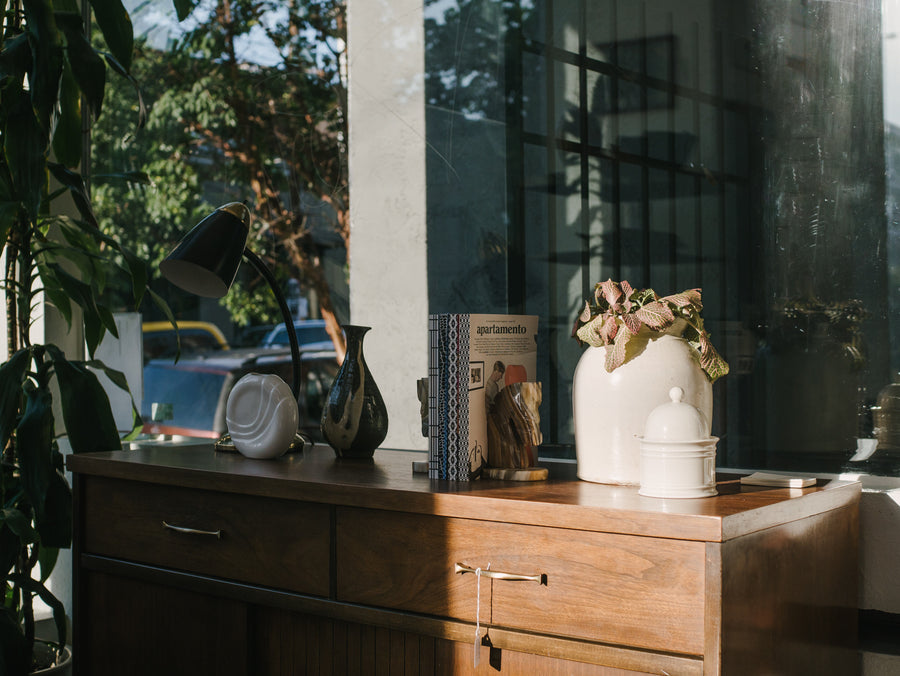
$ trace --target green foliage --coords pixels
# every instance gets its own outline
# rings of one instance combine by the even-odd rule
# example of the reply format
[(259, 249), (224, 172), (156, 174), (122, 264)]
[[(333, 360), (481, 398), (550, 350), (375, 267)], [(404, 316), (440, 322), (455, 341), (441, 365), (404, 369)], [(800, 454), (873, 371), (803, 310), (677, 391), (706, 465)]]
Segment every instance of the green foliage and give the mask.
[[(100, 299), (117, 272), (127, 279), (134, 306), (141, 304), (148, 277), (145, 263), (99, 229), (83, 179), (77, 171), (82, 148), (81, 113), (83, 100), (92, 119), (99, 117), (106, 87), (106, 65), (127, 78), (131, 61), (132, 31), (130, 19), (120, 0), (92, 0), (93, 17), (105, 36), (105, 50), (93, 47), (85, 38), (80, 8), (75, 0), (14, 0), (8, 4), (0, 47), (0, 231), (6, 256), (6, 274), (0, 286), (6, 295), (8, 359), (0, 368), (0, 556), (5, 592), (0, 610), (0, 673), (15, 675), (30, 672), (34, 633), (33, 598), (39, 598), (52, 607), (61, 645), (66, 641), (64, 607), (43, 585), (55, 565), (59, 548), (70, 546), (72, 537), (72, 498), (56, 436), (52, 392), (58, 392), (65, 430), (74, 452), (117, 449), (121, 446), (108, 400), (88, 363), (69, 359), (57, 346), (31, 344), (28, 330), (37, 292), (41, 292), (70, 325), (77, 319), (82, 323), (87, 349), (91, 356), (106, 332), (116, 333), (112, 312)], [(75, 208), (74, 216), (52, 216), (51, 201), (64, 194)], [(114, 382), (124, 385), (124, 377), (114, 373)]]
[(680, 334), (697, 352), (700, 365), (711, 382), (728, 373), (729, 366), (712, 345), (700, 314), (702, 308), (701, 289), (693, 289), (660, 298), (652, 289), (634, 290), (626, 280), (618, 283), (609, 279), (596, 285), (592, 301), (588, 300), (576, 321), (573, 333), (580, 343), (607, 349), (605, 368), (610, 373), (640, 352), (642, 347), (652, 335), (668, 331), (683, 324)]
[[(229, 201), (247, 201), (253, 213), (250, 247), (264, 259), (282, 283), (293, 277), (310, 287), (322, 276), (314, 271), (321, 257), (311, 233), (316, 222), (329, 224), (347, 210), (345, 96), (339, 70), (343, 2), (307, 0), (297, 3), (230, 1), (230, 22), (223, 21), (220, 3), (202, 5), (189, 1), (175, 5), (180, 19), (190, 14), (196, 29), (185, 33), (165, 51), (138, 41), (133, 69), (148, 106), (146, 126), (135, 133), (131, 121), (137, 111), (126, 82), (109, 82), (103, 122), (95, 127), (92, 138), (93, 198), (102, 230), (128, 245), (155, 268), (183, 235), (214, 208)], [(222, 301), (237, 323), (266, 323), (280, 320), (274, 298), (250, 272)], [(241, 59), (234, 43), (252, 32), (266, 35), (278, 64), (269, 67)], [(169, 298), (177, 315), (197, 301), (180, 293)], [(165, 296), (170, 290), (165, 284), (156, 290)], [(114, 286), (109, 290), (119, 295), (124, 290)], [(143, 182), (132, 180), (137, 174), (147, 178)]]

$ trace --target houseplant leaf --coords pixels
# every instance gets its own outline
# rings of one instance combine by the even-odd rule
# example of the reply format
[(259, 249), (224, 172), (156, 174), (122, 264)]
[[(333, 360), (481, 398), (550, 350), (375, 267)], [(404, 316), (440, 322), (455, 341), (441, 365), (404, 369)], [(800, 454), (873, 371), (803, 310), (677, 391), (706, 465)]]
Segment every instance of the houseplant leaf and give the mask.
[(17, 200), (23, 204), (31, 220), (36, 220), (47, 180), (46, 173), (46, 151), (49, 141), (46, 129), (38, 124), (29, 98), (25, 92), (7, 87), (2, 94), (9, 102), (10, 114), (3, 132), (6, 158), (13, 181)]
[(66, 54), (69, 67), (73, 77), (83, 95), (92, 120), (96, 120), (100, 116), (106, 81), (106, 69), (103, 61), (85, 37), (83, 23), (78, 12), (64, 15), (57, 15), (57, 21), (66, 36)]
[(91, 0), (91, 5), (96, 21), (102, 32), (106, 43), (117, 61), (123, 66), (126, 71), (130, 70), (133, 51), (133, 29), (131, 19), (120, 0)]
[(66, 66), (63, 70), (60, 87), (59, 102), (59, 116), (52, 144), (55, 157), (62, 164), (69, 167), (76, 167), (80, 164), (82, 147), (80, 135), (81, 123), (81, 108), (80, 103), (81, 97), (70, 68)]
[(61, 350), (53, 346), (46, 346), (53, 363), (59, 385), (61, 406), (66, 429), (74, 453), (117, 450), (122, 448), (107, 395), (95, 375), (84, 364), (67, 360)]
[(43, 544), (54, 547), (68, 547), (71, 543), (71, 497), (68, 485), (58, 469), (54, 454), (59, 452), (54, 448), (53, 433), (52, 399), (49, 390), (32, 386), (26, 394), (25, 409), (16, 431), (19, 463), (23, 488), (35, 511), (35, 528)]
[(17, 352), (6, 362), (0, 368), (0, 449), (5, 448), (17, 424), (18, 413), (23, 395), (22, 385), (31, 359), (31, 354), (29, 350), (23, 349)]
[(56, 109), (63, 60), (62, 49), (56, 24), (51, 0), (21, 0), (26, 20), (26, 32), (30, 34), (33, 53), (32, 69), (29, 75), (29, 82), (32, 104), (41, 128), (49, 132)]

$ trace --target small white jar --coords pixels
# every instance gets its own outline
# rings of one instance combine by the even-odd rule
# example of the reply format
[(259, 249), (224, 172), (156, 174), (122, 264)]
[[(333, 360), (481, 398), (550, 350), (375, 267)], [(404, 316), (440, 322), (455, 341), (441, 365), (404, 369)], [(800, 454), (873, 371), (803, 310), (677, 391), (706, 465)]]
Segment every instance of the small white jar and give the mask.
[(673, 387), (669, 392), (670, 401), (657, 407), (648, 415), (640, 442), (640, 495), (661, 498), (690, 498), (709, 497), (717, 494), (715, 478), (715, 455), (718, 438), (710, 436), (710, 423), (699, 409), (682, 401), (685, 392), (679, 387)]

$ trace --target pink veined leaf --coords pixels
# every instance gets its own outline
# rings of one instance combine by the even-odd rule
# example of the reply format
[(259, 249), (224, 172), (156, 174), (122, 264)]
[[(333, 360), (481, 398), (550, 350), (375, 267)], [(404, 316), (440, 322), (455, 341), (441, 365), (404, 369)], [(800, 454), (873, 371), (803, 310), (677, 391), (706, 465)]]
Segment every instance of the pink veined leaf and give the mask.
[(633, 334), (637, 334), (640, 330), (643, 324), (636, 314), (629, 313), (627, 314), (621, 315), (623, 322), (627, 329)]
[(692, 306), (698, 311), (702, 310), (702, 289), (696, 288), (683, 291), (683, 292), (669, 296), (663, 300), (668, 300), (679, 307), (687, 307)]
[(603, 322), (598, 332), (605, 345), (609, 345), (613, 342), (618, 332), (618, 323), (616, 320), (616, 316), (608, 312), (603, 315)]
[(706, 331), (699, 332), (700, 351), (701, 355), (707, 354), (709, 350), (714, 350), (708, 335)]
[(675, 318), (671, 309), (666, 304), (659, 301), (652, 301), (638, 309), (635, 314), (639, 319), (651, 329), (658, 331), (665, 329), (672, 324)]
[(625, 346), (627, 342), (627, 332), (621, 332), (620, 339), (607, 346), (605, 365), (607, 372), (611, 372), (623, 364), (625, 360)]
[(621, 287), (623, 291), (624, 297), (624, 301), (623, 305), (626, 312), (630, 312), (632, 308), (633, 304), (631, 297), (634, 292), (634, 290), (626, 279), (621, 282)]
[(582, 323), (587, 323), (591, 318), (591, 310), (589, 302), (585, 301), (584, 307), (578, 319)]
[(687, 292), (683, 292), (681, 293), (675, 294), (662, 298), (661, 301), (669, 303), (676, 306), (676, 307), (683, 308), (694, 306), (696, 307), (695, 302), (695, 298)]
[(580, 341), (594, 347), (603, 347), (605, 343), (600, 333), (600, 329), (602, 326), (602, 316), (598, 315), (578, 329), (576, 335)]
[(711, 383), (729, 372), (729, 366), (725, 361), (709, 343), (708, 350), (701, 350), (700, 359), (700, 366), (706, 373)]
[(619, 307), (621, 298), (623, 294), (622, 290), (618, 284), (610, 279), (608, 279), (600, 284), (603, 296), (611, 308)]

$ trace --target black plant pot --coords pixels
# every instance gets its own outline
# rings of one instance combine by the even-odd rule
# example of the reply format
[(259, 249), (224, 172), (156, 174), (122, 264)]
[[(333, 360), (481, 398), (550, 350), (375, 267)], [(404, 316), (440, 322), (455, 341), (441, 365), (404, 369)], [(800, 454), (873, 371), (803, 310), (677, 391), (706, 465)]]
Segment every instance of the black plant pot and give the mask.
[(363, 337), (370, 327), (344, 325), (347, 342), (347, 348), (344, 360), (328, 394), (321, 421), (321, 430), (325, 439), (334, 450), (338, 458), (371, 458), (375, 450), (384, 439), (388, 428), (388, 416), (386, 406), (375, 382), (365, 362), (363, 351)]

